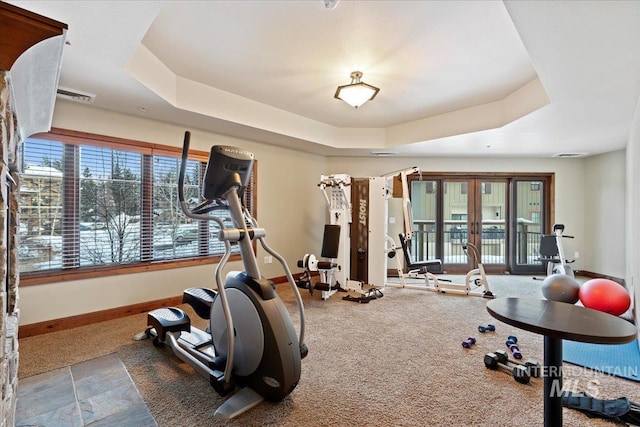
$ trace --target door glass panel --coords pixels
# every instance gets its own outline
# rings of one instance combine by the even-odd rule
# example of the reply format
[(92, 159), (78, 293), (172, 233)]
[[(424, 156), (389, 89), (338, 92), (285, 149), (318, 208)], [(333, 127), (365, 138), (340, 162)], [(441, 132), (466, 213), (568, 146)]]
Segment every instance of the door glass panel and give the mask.
[(485, 181), (480, 183), (481, 207), (481, 262), (484, 264), (506, 264), (506, 204), (507, 184), (504, 182), (493, 182)]
[(463, 245), (467, 243), (468, 239), (468, 183), (465, 181), (444, 181), (443, 186), (443, 255), (442, 259), (444, 264), (467, 264), (467, 257), (463, 249)]
[(542, 218), (544, 194), (543, 195), (544, 186), (542, 181), (518, 181), (516, 184), (516, 211), (517, 221), (516, 250), (516, 261), (518, 265), (539, 265), (538, 254), (541, 235), (543, 228)]
[(411, 254), (415, 259), (412, 261), (417, 261), (436, 258), (436, 240), (437, 190), (437, 181), (413, 181), (411, 185), (411, 198), (413, 217), (413, 222), (414, 238), (412, 243)]
[(467, 256), (462, 248), (466, 242), (474, 244), (480, 253), (480, 261), (492, 272), (508, 271), (514, 274), (535, 273), (542, 270), (542, 264), (538, 261), (540, 236), (547, 228), (550, 212), (546, 200), (549, 189), (549, 177), (532, 177), (524, 175), (507, 177), (485, 176), (472, 174), (468, 176), (436, 175), (423, 176), (423, 181), (411, 181), (411, 193), (414, 237), (412, 247), (415, 260), (440, 258), (446, 271), (460, 273), (473, 268), (473, 260)]

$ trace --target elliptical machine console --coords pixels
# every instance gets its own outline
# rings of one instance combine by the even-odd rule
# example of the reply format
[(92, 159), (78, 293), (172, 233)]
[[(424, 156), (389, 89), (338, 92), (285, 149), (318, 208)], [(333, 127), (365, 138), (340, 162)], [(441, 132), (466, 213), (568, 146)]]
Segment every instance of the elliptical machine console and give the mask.
[[(209, 320), (208, 332), (192, 326), (188, 314), (176, 307), (158, 309), (149, 312), (145, 337), (153, 337), (153, 345), (170, 347), (178, 358), (191, 365), (197, 372), (206, 377), (219, 395), (224, 396), (234, 392), (216, 411), (215, 415), (229, 419), (242, 413), (264, 400), (281, 401), (297, 386), (301, 372), (301, 360), (309, 353), (304, 341), (304, 307), (293, 277), (283, 257), (268, 246), (264, 239), (266, 232), (242, 205), (240, 198), (249, 180), (254, 159), (251, 152), (228, 146), (212, 146), (203, 181), (202, 202), (193, 208), (189, 209), (184, 196), (184, 181), (190, 138), (188, 130), (184, 139), (178, 186), (179, 201), (183, 211), (189, 218), (216, 222), (219, 229), (218, 239), (225, 244), (225, 252), (215, 271), (216, 290), (205, 288), (189, 288), (183, 292), (183, 302), (191, 305), (199, 317)], [(299, 335), (297, 335), (291, 318), (284, 304), (275, 291), (274, 283), (261, 277), (252, 243), (257, 239), (265, 251), (280, 262), (294, 294), (300, 316)], [(221, 274), (231, 254), (232, 244), (238, 245), (245, 271), (228, 273), (223, 284)], [(232, 222), (231, 228), (215, 213), (221, 210), (228, 211)]]

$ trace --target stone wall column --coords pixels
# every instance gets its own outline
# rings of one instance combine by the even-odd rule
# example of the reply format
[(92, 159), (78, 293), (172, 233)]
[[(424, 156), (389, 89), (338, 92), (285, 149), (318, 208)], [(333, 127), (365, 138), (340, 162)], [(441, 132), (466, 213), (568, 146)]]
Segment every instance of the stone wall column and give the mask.
[(1, 382), (0, 411), (0, 425), (13, 427), (14, 423), (17, 392), (19, 355), (18, 350), (18, 321), (19, 317), (18, 302), (18, 284), (19, 280), (17, 260), (19, 220), (17, 199), (19, 188), (10, 182), (18, 182), (11, 178), (18, 175), (11, 172), (10, 165), (15, 165), (17, 160), (18, 136), (11, 100), (10, 80), (7, 72), (0, 71), (0, 280), (1, 284), (0, 289), (0, 357)]

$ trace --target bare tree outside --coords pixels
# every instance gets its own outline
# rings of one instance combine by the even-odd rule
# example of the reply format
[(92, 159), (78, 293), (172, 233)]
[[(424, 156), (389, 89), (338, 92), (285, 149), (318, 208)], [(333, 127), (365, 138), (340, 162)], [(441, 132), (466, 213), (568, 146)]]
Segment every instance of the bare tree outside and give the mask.
[[(224, 252), (224, 244), (218, 240), (218, 226), (212, 222), (191, 220), (183, 214), (178, 197), (178, 178), (181, 158), (132, 148), (128, 145), (114, 147), (113, 141), (103, 145), (79, 145), (77, 139), (70, 143), (47, 139), (29, 138), (22, 145), (20, 185), (20, 230), (19, 269), (23, 273), (64, 270), (86, 267), (132, 264), (154, 260), (168, 261), (195, 257), (216, 255)], [(203, 171), (206, 164), (201, 160), (187, 160), (184, 191), (189, 206), (199, 204)], [(229, 221), (227, 208), (222, 206), (211, 214)]]
[[(206, 235), (207, 225), (192, 221), (184, 215), (178, 200), (177, 182), (180, 160), (175, 158), (156, 156), (154, 160), (154, 188), (153, 193), (154, 227), (156, 231), (154, 237), (154, 253), (163, 258), (198, 254), (198, 241)], [(185, 197), (189, 200), (197, 200), (198, 196), (200, 177), (200, 162), (194, 161), (189, 161), (185, 178)]]
[[(81, 255), (83, 263), (98, 264), (125, 263), (140, 260), (140, 202), (141, 184), (140, 177), (129, 168), (120, 164), (127, 163), (123, 157), (129, 154), (108, 150), (103, 150), (99, 160), (104, 171), (110, 169), (110, 174), (102, 177), (94, 177), (91, 168), (87, 166), (83, 171), (80, 183), (80, 212), (81, 224), (86, 223), (92, 224), (92, 230), (81, 230)], [(92, 231), (90, 240), (82, 238), (83, 231)], [(105, 162), (109, 163), (109, 168), (104, 167)]]

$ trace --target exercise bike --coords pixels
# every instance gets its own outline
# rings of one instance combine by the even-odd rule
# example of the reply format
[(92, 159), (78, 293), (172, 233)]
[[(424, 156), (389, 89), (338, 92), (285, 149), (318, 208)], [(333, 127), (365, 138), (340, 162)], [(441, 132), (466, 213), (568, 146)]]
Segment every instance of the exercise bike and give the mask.
[[(562, 238), (574, 238), (574, 236), (564, 235), (565, 224), (553, 224), (553, 234), (541, 236), (540, 247), (539, 251), (541, 256), (537, 259), (547, 265), (546, 269), (547, 276), (554, 274), (562, 274), (574, 278), (574, 272), (569, 264), (576, 261), (566, 259), (564, 252)], [(534, 277), (535, 280), (543, 280), (543, 278)]]
[[(191, 288), (184, 291), (183, 302), (191, 305), (199, 317), (209, 320), (209, 329), (203, 331), (191, 325), (189, 315), (179, 308), (162, 308), (149, 312), (145, 335), (153, 338), (153, 345), (170, 347), (178, 358), (187, 363), (207, 379), (221, 397), (233, 393), (216, 411), (214, 415), (229, 419), (241, 414), (264, 400), (280, 401), (295, 389), (301, 374), (301, 360), (309, 353), (304, 341), (304, 307), (292, 275), (283, 257), (268, 246), (264, 239), (266, 232), (242, 205), (240, 198), (249, 180), (253, 162), (253, 154), (238, 148), (227, 146), (212, 146), (204, 177), (202, 195), (204, 200), (191, 210), (185, 201), (184, 184), (190, 134), (187, 130), (184, 139), (178, 186), (179, 201), (183, 211), (189, 218), (215, 222), (219, 228), (219, 240), (224, 242), (225, 252), (215, 271), (216, 290), (205, 288)], [(274, 283), (261, 277), (252, 243), (256, 239), (266, 251), (280, 262), (294, 294), (300, 318), (300, 329), (298, 337), (286, 307), (275, 291)], [(229, 272), (223, 285), (221, 274), (231, 254), (232, 244), (238, 246), (244, 268), (243, 272)], [(228, 212), (233, 226), (228, 227), (220, 216), (216, 214), (220, 211)]]

